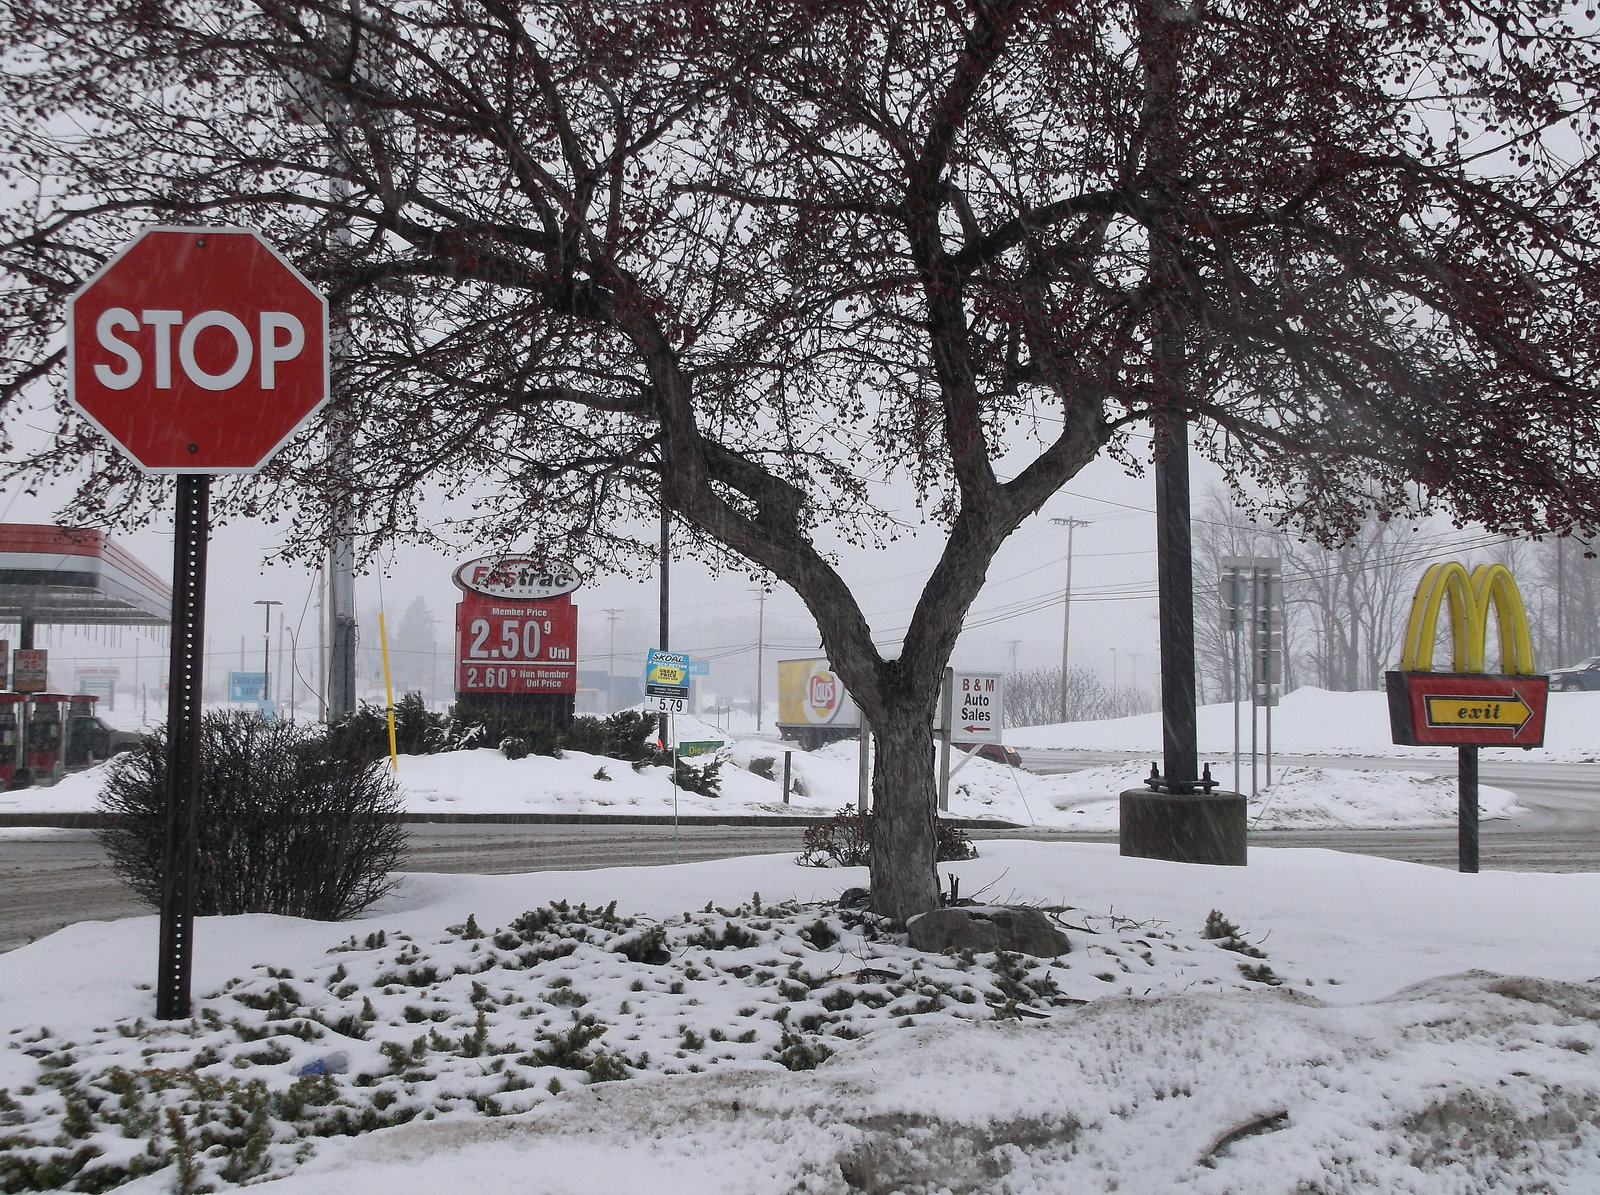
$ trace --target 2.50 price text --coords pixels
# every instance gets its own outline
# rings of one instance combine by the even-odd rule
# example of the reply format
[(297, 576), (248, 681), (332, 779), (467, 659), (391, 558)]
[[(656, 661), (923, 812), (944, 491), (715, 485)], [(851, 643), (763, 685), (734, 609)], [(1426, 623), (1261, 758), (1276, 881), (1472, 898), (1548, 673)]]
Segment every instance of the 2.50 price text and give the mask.
[(469, 624), (467, 658), (477, 660), (494, 659), (515, 660), (567, 660), (571, 658), (570, 648), (553, 645), (541, 656), (541, 649), (544, 645), (544, 637), (552, 633), (552, 621), (548, 619), (504, 620), (499, 623), (499, 636), (491, 640), (492, 627), (488, 619), (476, 618)]

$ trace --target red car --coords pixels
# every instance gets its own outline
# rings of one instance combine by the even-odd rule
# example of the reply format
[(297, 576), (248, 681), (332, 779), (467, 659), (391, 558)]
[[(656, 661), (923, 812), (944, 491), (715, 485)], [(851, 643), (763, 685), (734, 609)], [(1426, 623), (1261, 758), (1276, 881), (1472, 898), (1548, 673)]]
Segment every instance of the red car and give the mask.
[(970, 753), (975, 749), (978, 757), (1013, 767), (1021, 767), (1020, 755), (1014, 750), (1002, 744), (988, 743), (986, 744), (953, 744), (959, 749)]

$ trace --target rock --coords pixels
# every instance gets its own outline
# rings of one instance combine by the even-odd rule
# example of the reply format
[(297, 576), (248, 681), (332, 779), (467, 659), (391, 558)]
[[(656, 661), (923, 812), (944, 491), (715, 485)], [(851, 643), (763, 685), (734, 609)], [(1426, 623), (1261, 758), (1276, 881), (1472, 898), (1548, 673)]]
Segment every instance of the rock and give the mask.
[(338, 1051), (316, 1059), (300, 1067), (298, 1072), (299, 1076), (344, 1074), (349, 1070), (349, 1055), (342, 1051)]
[(915, 949), (932, 952), (967, 949), (978, 954), (1002, 950), (1042, 957), (1054, 957), (1069, 952), (1069, 940), (1041, 910), (1027, 907), (995, 906), (945, 907), (915, 916), (908, 921), (909, 945)]

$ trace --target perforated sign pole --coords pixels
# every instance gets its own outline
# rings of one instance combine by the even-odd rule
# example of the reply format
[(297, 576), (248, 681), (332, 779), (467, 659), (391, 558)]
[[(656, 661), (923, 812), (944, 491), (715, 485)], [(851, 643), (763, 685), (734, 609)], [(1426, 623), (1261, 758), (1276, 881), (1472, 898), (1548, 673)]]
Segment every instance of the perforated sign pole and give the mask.
[(197, 862), (196, 817), (198, 794), (205, 586), (210, 475), (179, 475), (175, 522), (170, 673), (166, 753), (167, 804), (164, 832), (157, 1000), (157, 1017), (171, 1021), (189, 1016)]
[(1479, 748), (1475, 745), (1458, 746), (1458, 869), (1460, 873), (1477, 874), (1480, 869), (1479, 846)]

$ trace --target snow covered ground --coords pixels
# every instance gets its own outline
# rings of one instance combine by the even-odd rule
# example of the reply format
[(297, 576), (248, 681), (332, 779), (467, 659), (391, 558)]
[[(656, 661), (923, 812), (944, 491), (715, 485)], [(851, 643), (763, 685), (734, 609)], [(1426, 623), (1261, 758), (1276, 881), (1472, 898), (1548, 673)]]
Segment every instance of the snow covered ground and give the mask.
[[(1286, 694), (1272, 713), (1273, 751), (1284, 755), (1343, 756), (1373, 756), (1406, 759), (1454, 757), (1455, 748), (1399, 747), (1392, 744), (1386, 696), (1383, 692), (1338, 693), (1305, 687)], [(1544, 746), (1533, 750), (1482, 748), (1481, 758), (1559, 762), (1600, 762), (1600, 692), (1550, 693)], [(1010, 729), (1005, 732), (1007, 744), (1018, 747), (1144, 752), (1159, 751), (1162, 739), (1159, 712), (1118, 719)], [(1232, 704), (1211, 704), (1197, 710), (1198, 749), (1206, 759), (1231, 761), (1234, 741), (1234, 717)], [(1250, 740), (1250, 709), (1241, 708), (1241, 740), (1247, 758)], [(1260, 746), (1264, 749), (1266, 714), (1258, 714)]]
[[(1209, 868), (1119, 857), (1113, 845), (985, 842), (979, 859), (939, 867), (968, 897), (1047, 908), (1072, 943), (1063, 958), (928, 956), (838, 896), (868, 879), (863, 869), (806, 870), (786, 856), (524, 876), (405, 875), (398, 891), (361, 920), (333, 925), (265, 916), (202, 919), (197, 929), (192, 1020), (154, 1022), (155, 917), (77, 924), (0, 959), (0, 1190), (117, 1188), (140, 1195), (272, 1179), (283, 1195), (430, 1195), (470, 1183), (479, 1192), (914, 1193), (1205, 1192), (1594, 1192), (1600, 1189), (1600, 927), (1600, 874), (1467, 874), (1320, 850), (1252, 848), (1248, 868)], [(400, 777), (413, 810), (667, 813), (675, 800), (666, 772), (586, 756), (512, 761), (485, 749), (401, 760)], [(1141, 780), (1156, 723), (1132, 720), (1026, 732), (1041, 741), (1127, 751), (1135, 761), (1043, 778), (975, 759), (954, 780), (952, 813), (1084, 828), (1113, 828), (1116, 792)], [(1257, 825), (1409, 825), (1454, 819), (1453, 781), (1397, 768), (1288, 768), (1251, 810)], [(829, 813), (855, 797), (855, 745), (795, 754), (792, 804), (781, 801), (782, 748), (753, 738), (728, 741), (720, 797), (676, 796), (682, 813)], [(1377, 695), (1294, 694), (1280, 707), (1275, 747), (1310, 752), (1325, 727), (1344, 716), (1346, 754), (1398, 756), (1368, 715)], [(1593, 758), (1600, 695), (1559, 695), (1546, 758)], [(0, 809), (92, 809), (102, 771), (0, 798)], [(1509, 815), (1511, 794), (1485, 789), (1485, 816)], [(686, 724), (679, 738), (719, 739), (714, 727)]]
[(1003, 1192), (1585, 1192), (1600, 1190), (1600, 961), (1600, 876), (1447, 871), (1317, 850), (1253, 850), (1249, 868), (1206, 868), (1126, 858), (1103, 845), (995, 842), (977, 860), (940, 866), (968, 893), (1051, 908), (1072, 944), (1058, 960), (918, 955), (867, 916), (834, 904), (864, 871), (801, 869), (783, 855), (666, 867), (487, 877), (416, 875), (362, 921), (326, 925), (266, 916), (202, 919), (196, 944), (194, 1020), (166, 1026), (152, 1021), (156, 919), (80, 924), (6, 955), (0, 974), (0, 1167), (49, 1166), (55, 1187), (148, 1169), (121, 1190), (153, 1193), (200, 1186), (276, 1174), (282, 1195), (407, 1195), (461, 1189), (566, 1195), (639, 1190), (688, 1193)]
[[(637, 773), (614, 761), (573, 752), (563, 759), (531, 757), (513, 762), (488, 749), (400, 759), (399, 774), (409, 810), (416, 813), (533, 813), (691, 815), (829, 814), (857, 798), (857, 745), (850, 741), (807, 753), (769, 739), (730, 737), (708, 722), (679, 718), (679, 740), (724, 742), (720, 796), (706, 797), (674, 790), (666, 768)], [(1280, 753), (1391, 758), (1388, 766), (1275, 768), (1272, 783), (1251, 804), (1252, 825), (1259, 828), (1404, 827), (1451, 823), (1456, 817), (1455, 780), (1424, 770), (1407, 770), (1405, 760), (1447, 757), (1449, 750), (1394, 747), (1390, 742), (1385, 701), (1381, 693), (1344, 694), (1302, 689), (1288, 695), (1274, 714), (1274, 749)], [(1007, 740), (1017, 746), (1127, 751), (1130, 762), (1041, 777), (979, 759), (968, 761), (951, 782), (951, 815), (1076, 830), (1115, 830), (1118, 792), (1140, 786), (1161, 743), (1159, 715), (1007, 731)], [(1530, 753), (1485, 751), (1515, 759), (1600, 760), (1600, 693), (1552, 694), (1547, 747)], [(0, 813), (94, 810), (105, 771), (99, 768), (65, 778), (58, 786), (0, 793)], [(1200, 711), (1200, 749), (1218, 777), (1231, 782), (1232, 706), (1207, 706)], [(1517, 808), (1513, 794), (1486, 785), (1479, 794), (1482, 817), (1511, 817)], [(782, 802), (784, 751), (789, 750), (793, 778), (790, 804)]]

